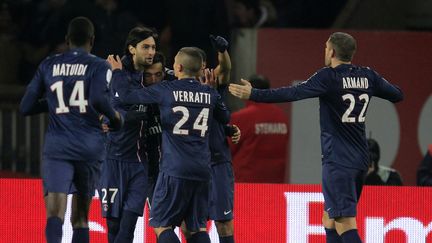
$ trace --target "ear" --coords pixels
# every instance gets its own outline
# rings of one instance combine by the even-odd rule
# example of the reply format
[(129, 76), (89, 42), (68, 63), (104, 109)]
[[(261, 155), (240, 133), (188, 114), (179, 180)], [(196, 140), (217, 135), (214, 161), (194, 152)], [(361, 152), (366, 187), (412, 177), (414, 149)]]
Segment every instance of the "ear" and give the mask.
[(131, 45), (129, 45), (128, 48), (129, 52), (133, 55), (137, 54), (136, 53), (136, 48)]
[(93, 35), (90, 40), (90, 46), (93, 47), (94, 46), (94, 42), (95, 38)]
[(70, 45), (69, 39), (67, 34), (65, 37), (65, 42), (67, 46), (71, 46)]
[(184, 68), (182, 64), (178, 64), (178, 70), (179, 72), (183, 72), (184, 70)]
[(336, 54), (335, 49), (331, 49), (331, 57), (334, 58), (336, 57), (335, 52)]

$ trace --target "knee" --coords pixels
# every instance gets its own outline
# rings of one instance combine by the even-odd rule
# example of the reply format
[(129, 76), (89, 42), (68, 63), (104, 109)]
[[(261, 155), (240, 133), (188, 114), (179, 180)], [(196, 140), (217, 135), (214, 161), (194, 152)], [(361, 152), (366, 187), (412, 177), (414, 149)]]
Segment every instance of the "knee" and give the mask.
[(227, 221), (215, 221), (215, 223), (219, 236), (229, 236), (233, 235), (234, 232), (233, 221), (231, 220)]

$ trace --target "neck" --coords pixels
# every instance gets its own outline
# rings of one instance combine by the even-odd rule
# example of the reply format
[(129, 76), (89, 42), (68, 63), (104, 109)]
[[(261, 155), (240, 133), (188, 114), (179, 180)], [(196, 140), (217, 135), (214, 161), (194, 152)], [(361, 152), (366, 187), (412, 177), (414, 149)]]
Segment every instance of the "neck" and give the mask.
[(134, 66), (135, 70), (140, 71), (144, 71), (146, 66), (138, 64), (134, 61)]
[(330, 67), (331, 66), (333, 68), (334, 68), (342, 64), (351, 64), (351, 62), (347, 62), (341, 61), (337, 59), (332, 59)]
[(196, 79), (196, 76), (192, 75), (189, 75), (187, 74), (182, 73), (178, 75), (178, 76), (179, 81), (181, 79)]
[(77, 48), (82, 49), (89, 53), (90, 53), (91, 49), (92, 48), (88, 45), (80, 46), (78, 46), (71, 44), (69, 46), (70, 49), (75, 49)]

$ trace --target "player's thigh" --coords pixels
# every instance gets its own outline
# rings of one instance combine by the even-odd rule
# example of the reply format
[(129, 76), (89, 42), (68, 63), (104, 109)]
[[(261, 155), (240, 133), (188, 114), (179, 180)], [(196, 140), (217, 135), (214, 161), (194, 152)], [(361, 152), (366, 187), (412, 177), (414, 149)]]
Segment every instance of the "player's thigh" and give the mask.
[(102, 161), (95, 160), (93, 161), (74, 161), (73, 166), (74, 164), (75, 171), (73, 181), (76, 188), (77, 189), (77, 193), (81, 195), (90, 197), (94, 196), (95, 191), (99, 183), (100, 173)]
[(56, 159), (47, 157), (44, 157), (42, 164), (42, 179), (43, 183), (44, 195), (45, 196), (49, 193), (60, 193), (67, 194), (75, 192), (75, 187), (73, 183), (74, 172), (75, 170), (72, 161), (60, 159)]
[(208, 208), (208, 200), (209, 190), (210, 186), (208, 181), (193, 181), (189, 180), (187, 187), (192, 189), (193, 193), (186, 212), (184, 220), (186, 225), (187, 230), (190, 232), (196, 232), (201, 231), (206, 228), (206, 225), (208, 218), (209, 213)]
[(209, 215), (211, 219), (218, 221), (228, 221), (233, 219), (234, 199), (234, 179), (232, 167), (231, 163), (222, 163), (222, 164), (211, 165), (211, 177), (209, 199)]
[(170, 176), (160, 171), (156, 184), (150, 212), (149, 225), (155, 228), (173, 226), (179, 226), (184, 218), (187, 210), (192, 193), (192, 189), (185, 183), (186, 180)]
[(363, 186), (363, 182), (360, 178), (364, 175), (364, 171), (362, 170), (340, 166), (333, 163), (327, 163), (323, 165), (322, 176), (322, 188), (325, 201), (324, 209), (332, 219), (340, 217), (355, 217), (357, 212), (356, 211), (357, 204), (360, 196), (361, 190)]

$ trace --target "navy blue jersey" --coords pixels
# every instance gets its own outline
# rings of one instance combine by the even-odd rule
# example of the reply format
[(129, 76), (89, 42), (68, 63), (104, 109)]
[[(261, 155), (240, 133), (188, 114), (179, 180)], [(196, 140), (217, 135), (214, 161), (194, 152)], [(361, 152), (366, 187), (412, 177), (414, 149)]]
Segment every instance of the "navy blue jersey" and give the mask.
[(194, 79), (181, 79), (183, 80), (164, 81), (139, 90), (129, 91), (124, 99), (126, 103), (155, 103), (159, 104), (162, 128), (162, 156), (160, 170), (171, 176), (191, 180), (207, 180), (210, 178), (208, 165), (210, 160), (209, 143), (208, 135), (209, 123), (208, 119), (214, 117), (221, 123), (226, 125), (229, 121), (229, 113), (216, 90), (208, 86), (202, 84), (198, 81)]
[(145, 155), (149, 164), (149, 169), (148, 173), (149, 177), (153, 177), (154, 178), (158, 176), (159, 170), (159, 164), (161, 155), (162, 137), (162, 128), (160, 118), (160, 113), (159, 108), (157, 104), (150, 104), (146, 106), (147, 119), (144, 121), (145, 133), (144, 131), (145, 143)]
[[(231, 154), (225, 130), (226, 125), (222, 124), (213, 118), (211, 119), (210, 134), (210, 142), (209, 147), (210, 145), (211, 158), (210, 163), (212, 164), (221, 163), (225, 163), (231, 161)], [(218, 87), (218, 91), (222, 98), (223, 98), (227, 91), (227, 85), (223, 85)]]
[(131, 57), (123, 57), (122, 59), (123, 69), (114, 70), (112, 80), (112, 103), (116, 109), (122, 114), (125, 119), (124, 127), (118, 131), (108, 133), (107, 150), (108, 150), (107, 159), (115, 159), (132, 162), (141, 162), (146, 159), (142, 156), (143, 142), (143, 121), (145, 118), (145, 107), (133, 104), (124, 104), (119, 97), (118, 90), (125, 87), (128, 89), (139, 89), (143, 87), (143, 71), (135, 71)]
[(307, 80), (295, 86), (264, 90), (253, 89), (250, 98), (251, 100), (261, 102), (286, 102), (315, 97), (319, 97), (320, 109), (321, 143), (323, 163), (330, 162), (336, 163), (347, 167), (363, 169), (367, 169), (368, 155), (368, 150), (365, 132), (365, 121), (367, 109), (372, 96), (376, 96), (393, 102), (397, 102), (403, 99), (402, 91), (396, 86), (391, 84), (377, 73), (369, 68), (356, 66), (349, 64), (345, 64), (332, 68), (324, 68), (320, 70)]
[(108, 85), (111, 79), (111, 72), (110, 65), (104, 60), (88, 53), (81, 49), (73, 49), (65, 53), (46, 58), (40, 65), (35, 75), (31, 81), (21, 102), (20, 109), (24, 115), (31, 114), (37, 109), (38, 100), (45, 95), (49, 113), (49, 125), (46, 133), (43, 153), (45, 157), (72, 160), (102, 160), (105, 154), (104, 139), (99, 121), (100, 114), (107, 116), (110, 120), (114, 120), (115, 112), (109, 102), (109, 90)]

